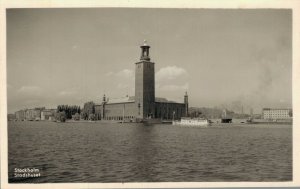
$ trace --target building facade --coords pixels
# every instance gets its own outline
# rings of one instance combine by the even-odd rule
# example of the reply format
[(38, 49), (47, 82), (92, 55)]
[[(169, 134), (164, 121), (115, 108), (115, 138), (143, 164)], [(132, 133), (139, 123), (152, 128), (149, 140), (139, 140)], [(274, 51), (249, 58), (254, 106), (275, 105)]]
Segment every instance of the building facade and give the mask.
[(135, 96), (121, 98), (108, 100), (104, 95), (101, 103), (95, 105), (95, 111), (96, 119), (101, 120), (113, 120), (120, 121), (124, 120), (135, 121), (141, 121), (145, 119), (179, 119), (184, 116), (188, 116), (188, 96), (185, 92), (184, 98), (184, 102), (180, 103), (168, 100), (164, 98), (159, 98), (155, 97), (155, 63), (151, 61), (149, 54), (150, 46), (144, 40), (144, 44), (140, 46), (141, 50), (141, 55), (139, 61), (135, 63)]
[(292, 119), (292, 109), (275, 109), (267, 108), (263, 108), (262, 113), (262, 114), (263, 119), (270, 120), (277, 120)]
[(26, 110), (20, 110), (16, 112), (15, 111), (15, 116), (17, 121), (24, 121), (26, 117)]
[(38, 108), (26, 109), (20, 110), (16, 112), (15, 113), (15, 119), (18, 121), (29, 121), (46, 120), (52, 120), (54, 119), (54, 115), (56, 111), (56, 109), (45, 109), (45, 107), (36, 107)]
[(27, 109), (25, 112), (25, 119), (31, 121), (40, 120), (41, 118), (41, 113), (44, 109), (45, 111), (45, 107), (43, 107), (39, 108)]
[(10, 121), (16, 120), (16, 115), (14, 114), (8, 114), (7, 116), (7, 120)]
[(41, 111), (41, 120), (47, 120), (51, 121), (55, 119), (55, 117), (56, 109), (45, 109)]

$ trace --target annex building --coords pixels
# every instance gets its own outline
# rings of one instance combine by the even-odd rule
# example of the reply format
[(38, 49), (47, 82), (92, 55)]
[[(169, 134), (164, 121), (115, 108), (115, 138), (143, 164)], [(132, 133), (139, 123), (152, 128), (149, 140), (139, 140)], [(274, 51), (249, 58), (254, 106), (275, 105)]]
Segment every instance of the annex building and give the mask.
[(149, 51), (150, 47), (144, 40), (144, 44), (141, 46), (141, 54), (140, 61), (135, 63), (135, 96), (128, 96), (123, 98), (115, 99), (109, 99), (104, 95), (101, 103), (95, 105), (95, 114), (97, 120), (105, 120), (128, 121), (142, 121), (146, 119), (160, 119), (162, 120), (179, 119), (182, 117), (187, 116), (188, 112), (188, 96), (185, 92), (184, 98), (184, 102), (180, 103), (172, 101), (170, 101), (165, 98), (159, 98), (155, 96), (155, 63), (150, 61)]
[(277, 109), (267, 108), (263, 108), (262, 113), (262, 115), (263, 119), (270, 120), (283, 120), (292, 119), (292, 109)]

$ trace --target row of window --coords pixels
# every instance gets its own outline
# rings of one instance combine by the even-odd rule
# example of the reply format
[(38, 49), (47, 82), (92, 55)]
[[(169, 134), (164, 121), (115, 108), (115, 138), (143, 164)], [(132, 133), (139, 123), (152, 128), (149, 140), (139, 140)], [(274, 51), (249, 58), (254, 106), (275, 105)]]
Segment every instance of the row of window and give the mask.
[[(109, 117), (105, 117), (104, 120), (123, 120), (123, 116), (107, 116)], [(132, 119), (132, 120), (136, 117), (132, 116), (124, 116), (125, 121), (127, 119), (128, 120)]]
[(266, 113), (288, 113), (288, 111), (271, 111), (273, 112), (267, 111), (269, 112), (263, 112)]
[(289, 112), (263, 112), (266, 114), (276, 114), (274, 113), (279, 114), (287, 114)]
[(290, 113), (288, 112), (264, 112), (264, 114), (272, 114), (276, 113), (279, 114), (277, 113), (281, 114)]
[(289, 115), (264, 115), (264, 117), (289, 117)]
[(281, 113), (272, 113), (268, 114), (263, 114), (266, 115), (290, 115), (287, 113), (283, 113), (285, 114)]
[(264, 116), (265, 120), (267, 118), (289, 118), (291, 116)]

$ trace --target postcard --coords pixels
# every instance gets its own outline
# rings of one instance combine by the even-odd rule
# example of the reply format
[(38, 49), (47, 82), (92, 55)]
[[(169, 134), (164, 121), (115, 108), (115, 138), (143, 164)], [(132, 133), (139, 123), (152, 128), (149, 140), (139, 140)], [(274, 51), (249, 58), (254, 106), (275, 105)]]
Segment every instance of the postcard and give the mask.
[(28, 3), (6, 2), (1, 10), (3, 34), (1, 70), (1, 164), (1, 184), (3, 188), (36, 188), (43, 187), (54, 188), (126, 188), (243, 187), (256, 187), (299, 186), (299, 164), (296, 160), (299, 155), (298, 138), (299, 108), (299, 88), (296, 84), (299, 77), (299, 25), (296, 20), (299, 15), (299, 1), (275, 1), (264, 2), (227, 1), (221, 4), (205, 1), (148, 2), (144, 1), (94, 2), (81, 2), (53, 1), (46, 3)]

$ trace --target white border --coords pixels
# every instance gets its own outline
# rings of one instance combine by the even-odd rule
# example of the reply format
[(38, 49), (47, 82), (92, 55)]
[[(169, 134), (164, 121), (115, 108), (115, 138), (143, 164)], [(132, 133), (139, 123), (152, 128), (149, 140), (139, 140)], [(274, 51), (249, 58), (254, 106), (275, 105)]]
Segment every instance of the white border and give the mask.
[[(300, 35), (299, 29), (300, 11), (300, 1), (298, 0), (236, 0), (204, 0), (200, 1), (192, 0), (149, 0), (117, 0), (113, 1), (105, 0), (100, 1), (94, 0), (51, 0), (47, 1), (39, 0), (4, 0), (0, 2), (0, 23), (1, 27), (0, 34), (0, 83), (0, 113), (1, 159), (1, 188), (28, 188), (32, 189), (39, 188), (123, 188), (175, 188), (191, 187), (189, 188), (200, 187), (275, 187), (300, 186), (300, 160), (300, 148), (298, 147), (300, 134), (299, 123), (300, 123), (299, 98), (300, 86), (297, 82), (300, 77), (299, 53)], [(293, 113), (294, 117), (293, 132), (293, 182), (184, 182), (152, 183), (99, 183), (51, 184), (8, 184), (8, 174), (7, 133), (7, 123), (6, 119), (7, 115), (6, 76), (6, 9), (9, 8), (65, 8), (68, 7), (130, 7), (135, 8), (139, 7), (156, 8), (235, 8), (250, 9), (259, 8), (284, 8), (293, 10)]]

